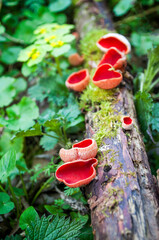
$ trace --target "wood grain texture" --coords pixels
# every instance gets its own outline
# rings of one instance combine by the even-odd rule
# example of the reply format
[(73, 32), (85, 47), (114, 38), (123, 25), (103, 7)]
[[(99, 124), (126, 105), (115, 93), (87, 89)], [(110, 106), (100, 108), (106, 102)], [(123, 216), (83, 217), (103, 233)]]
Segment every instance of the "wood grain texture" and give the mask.
[[(130, 131), (126, 131), (119, 127), (116, 137), (112, 138), (105, 138), (99, 149), (100, 155), (96, 156), (101, 158), (97, 168), (97, 178), (88, 185), (86, 186), (85, 191), (91, 212), (92, 225), (93, 229), (94, 237), (97, 240), (115, 240), (122, 239), (145, 240), (155, 240), (159, 239), (159, 209), (157, 191), (150, 169), (142, 137), (140, 133), (131, 89), (132, 87), (132, 83), (128, 73), (125, 73), (124, 80), (116, 96), (116, 102), (113, 106), (117, 113), (115, 114), (126, 114), (131, 116), (134, 120), (134, 128)], [(105, 23), (111, 22), (110, 15), (101, 16), (101, 20), (100, 20), (99, 15), (100, 11), (97, 5), (91, 2), (87, 2), (80, 5), (76, 15), (76, 28), (82, 38), (84, 37), (87, 32), (98, 26), (103, 27)], [(93, 138), (93, 136), (98, 130), (94, 124), (93, 115), (93, 110), (87, 113), (85, 117), (86, 121), (86, 137)], [(103, 3), (100, 3), (100, 8), (104, 9)], [(105, 18), (110, 18), (107, 21), (103, 20)], [(103, 10), (104, 13), (109, 12)]]

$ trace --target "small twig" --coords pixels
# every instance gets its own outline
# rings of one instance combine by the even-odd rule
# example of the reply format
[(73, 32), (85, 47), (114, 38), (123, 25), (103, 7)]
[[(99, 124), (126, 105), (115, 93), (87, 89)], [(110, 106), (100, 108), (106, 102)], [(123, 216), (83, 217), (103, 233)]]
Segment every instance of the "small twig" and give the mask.
[(141, 13), (131, 16), (128, 17), (123, 19), (123, 20), (118, 21), (115, 23), (115, 27), (116, 27), (124, 23), (133, 22), (135, 20), (137, 20), (137, 18), (142, 18), (159, 10), (159, 6), (154, 6), (156, 7), (150, 8), (149, 9), (144, 11)]
[(13, 37), (7, 33), (3, 33), (2, 36), (6, 37), (6, 38), (15, 43), (21, 44), (25, 45), (25, 42), (24, 41)]
[(75, 199), (71, 197), (66, 196), (62, 191), (55, 186), (56, 193), (57, 191), (60, 195), (61, 199), (63, 199), (67, 204), (71, 206), (71, 208), (79, 211), (84, 214), (88, 213), (88, 211), (89, 211), (87, 206), (84, 206), (84, 204), (82, 202)]

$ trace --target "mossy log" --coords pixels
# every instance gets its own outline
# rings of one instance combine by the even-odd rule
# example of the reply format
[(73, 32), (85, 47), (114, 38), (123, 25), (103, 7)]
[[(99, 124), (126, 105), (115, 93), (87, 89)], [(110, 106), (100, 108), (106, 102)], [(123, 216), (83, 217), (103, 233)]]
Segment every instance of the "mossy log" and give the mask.
[[(117, 240), (122, 239), (145, 240), (155, 240), (159, 239), (159, 209), (156, 186), (150, 169), (144, 145), (137, 121), (136, 112), (133, 100), (132, 89), (132, 82), (131, 75), (125, 71), (123, 83), (114, 93), (115, 102), (108, 99), (115, 111), (116, 116), (123, 115), (130, 115), (134, 120), (133, 130), (125, 131), (119, 126), (115, 136), (113, 137), (105, 137), (99, 147), (99, 152), (97, 156), (99, 163), (97, 169), (97, 177), (90, 184), (86, 186), (85, 191), (91, 212), (91, 218), (94, 236), (95, 240)], [(104, 9), (103, 3), (84, 2), (79, 6), (75, 16), (76, 28), (82, 38), (93, 29), (106, 27), (112, 31), (112, 25), (110, 17)], [(100, 118), (98, 118), (99, 124), (97, 125), (93, 117), (96, 111), (96, 117), (100, 109), (99, 105), (96, 105), (87, 112), (85, 116), (86, 126), (86, 137), (93, 138), (99, 131)], [(102, 9), (102, 16), (99, 10)]]

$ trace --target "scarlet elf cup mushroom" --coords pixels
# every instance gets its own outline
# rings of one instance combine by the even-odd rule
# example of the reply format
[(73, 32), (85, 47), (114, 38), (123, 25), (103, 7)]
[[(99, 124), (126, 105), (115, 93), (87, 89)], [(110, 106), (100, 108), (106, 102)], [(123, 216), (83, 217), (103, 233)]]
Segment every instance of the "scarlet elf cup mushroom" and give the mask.
[(126, 56), (117, 49), (113, 47), (111, 47), (104, 55), (99, 64), (97, 65), (99, 66), (106, 63), (110, 64), (114, 69), (120, 69), (122, 71), (124, 70), (127, 64), (126, 57)]
[(95, 73), (93, 77), (93, 83), (97, 86), (103, 89), (111, 89), (117, 87), (119, 85), (123, 78), (121, 73), (113, 70), (111, 65), (109, 64), (102, 64), (97, 68)]
[(67, 88), (71, 89), (75, 91), (83, 91), (89, 83), (90, 79), (89, 73), (87, 69), (84, 69), (73, 73), (67, 78), (66, 83)]
[(130, 52), (131, 48), (131, 46), (129, 42), (123, 35), (116, 33), (109, 33), (105, 35), (99, 39), (97, 43), (96, 43), (98, 47), (101, 51), (106, 52), (112, 47), (114, 47), (120, 51), (121, 52), (125, 54), (128, 54)]
[(129, 116), (123, 116), (122, 119), (122, 128), (126, 130), (131, 130), (133, 126), (133, 119)]
[(83, 160), (77, 160), (73, 162), (69, 162), (64, 164), (57, 169), (56, 174), (56, 178), (60, 181), (62, 182), (69, 187), (75, 188), (78, 187), (85, 185), (89, 183), (95, 178), (96, 174), (96, 172), (95, 167), (96, 167), (98, 162), (96, 158), (91, 158), (93, 159)]
[(72, 148), (72, 149), (67, 150), (63, 148), (60, 150), (59, 154), (61, 159), (65, 162), (69, 162), (74, 161), (78, 159), (86, 160), (92, 158), (94, 158), (96, 156), (98, 149), (96, 141), (93, 139), (86, 139), (82, 141), (73, 145)]

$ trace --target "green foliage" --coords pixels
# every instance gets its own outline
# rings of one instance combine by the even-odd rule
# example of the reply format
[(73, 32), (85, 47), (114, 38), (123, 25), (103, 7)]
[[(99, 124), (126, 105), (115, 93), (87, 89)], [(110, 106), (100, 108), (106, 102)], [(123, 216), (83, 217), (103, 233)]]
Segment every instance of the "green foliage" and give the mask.
[(69, 196), (72, 195), (73, 195), (79, 192), (80, 190), (80, 188), (71, 188), (66, 186), (64, 191), (65, 195)]
[(150, 115), (152, 110), (153, 103), (152, 105), (152, 99), (150, 94), (146, 92), (140, 92), (139, 90), (135, 96), (135, 100), (136, 108), (140, 125), (140, 127), (142, 131), (145, 135), (145, 136), (147, 135), (147, 131), (150, 119)]
[(3, 192), (0, 192), (0, 214), (5, 214), (10, 212), (14, 207), (14, 203), (11, 201), (10, 200), (10, 196), (7, 194)]
[[(73, 27), (73, 25), (69, 25), (67, 24), (63, 25), (53, 24), (46, 24), (39, 26), (34, 32), (35, 36), (35, 40), (36, 39), (32, 45), (22, 50), (20, 53), (18, 60), (22, 62), (26, 62), (29, 67), (34, 65), (40, 63), (44, 58), (53, 56), (56, 58), (66, 53), (70, 50), (70, 43), (74, 40), (74, 36), (70, 33), (70, 31)], [(45, 55), (47, 54), (48, 56)]]
[(80, 230), (83, 226), (83, 222), (79, 221), (76, 221), (70, 222), (70, 219), (66, 219), (63, 217), (59, 218), (58, 214), (56, 217), (53, 218), (52, 216), (45, 217), (44, 215), (40, 218), (42, 219), (36, 219), (33, 223), (33, 220), (26, 230), (26, 235), (27, 239), (32, 240), (42, 240), (40, 239), (47, 240), (45, 239), (60, 240), (65, 239), (72, 240), (79, 236), (80, 232)]
[(53, 205), (49, 206), (51, 205), (45, 205), (45, 209), (50, 213), (53, 215), (57, 215), (57, 213), (60, 217), (63, 216), (67, 216), (64, 212), (64, 211), (61, 206)]
[(135, 0), (120, 0), (115, 6), (113, 9), (113, 11), (115, 15), (116, 16), (118, 17), (123, 15), (125, 14), (133, 7)]
[(6, 49), (4, 50), (6, 51), (3, 51), (0, 59), (3, 63), (8, 64), (12, 64), (16, 63), (16, 62), (18, 58), (19, 53), (22, 49), (22, 47), (18, 46), (13, 46), (11, 47), (10, 47)]
[[(22, 240), (23, 238), (19, 235), (16, 234), (15, 236), (6, 236), (4, 240)], [(2, 240), (2, 239), (1, 238), (1, 240)]]
[(21, 215), (19, 221), (19, 225), (22, 230), (24, 230), (29, 226), (33, 223), (32, 222), (36, 221), (36, 219), (39, 219), (38, 213), (36, 211), (32, 206), (28, 207)]
[(16, 153), (14, 149), (9, 150), (1, 159), (0, 162), (0, 178), (1, 182), (5, 182), (12, 172), (15, 168), (16, 164)]
[(58, 142), (58, 139), (55, 138), (58, 137), (54, 132), (50, 132), (48, 133), (52, 135), (52, 137), (47, 136), (43, 136), (40, 141), (40, 145), (42, 146), (45, 151), (49, 151), (49, 150), (53, 149)]
[(154, 103), (152, 109), (150, 120), (149, 119), (149, 124), (150, 124), (153, 131), (155, 130), (155, 131), (159, 132), (159, 103)]
[(50, 11), (53, 12), (59, 12), (64, 10), (70, 6), (71, 4), (71, 0), (64, 0), (66, 1), (60, 0), (56, 0), (50, 4), (49, 7)]
[(8, 119), (4, 119), (1, 115), (0, 120), (0, 124), (3, 126), (5, 126), (10, 129), (15, 131), (18, 130), (26, 130), (33, 126), (35, 123), (34, 119), (36, 119), (39, 115), (39, 110), (34, 101), (27, 97), (23, 97), (19, 103), (7, 108), (7, 111), (6, 109)]

